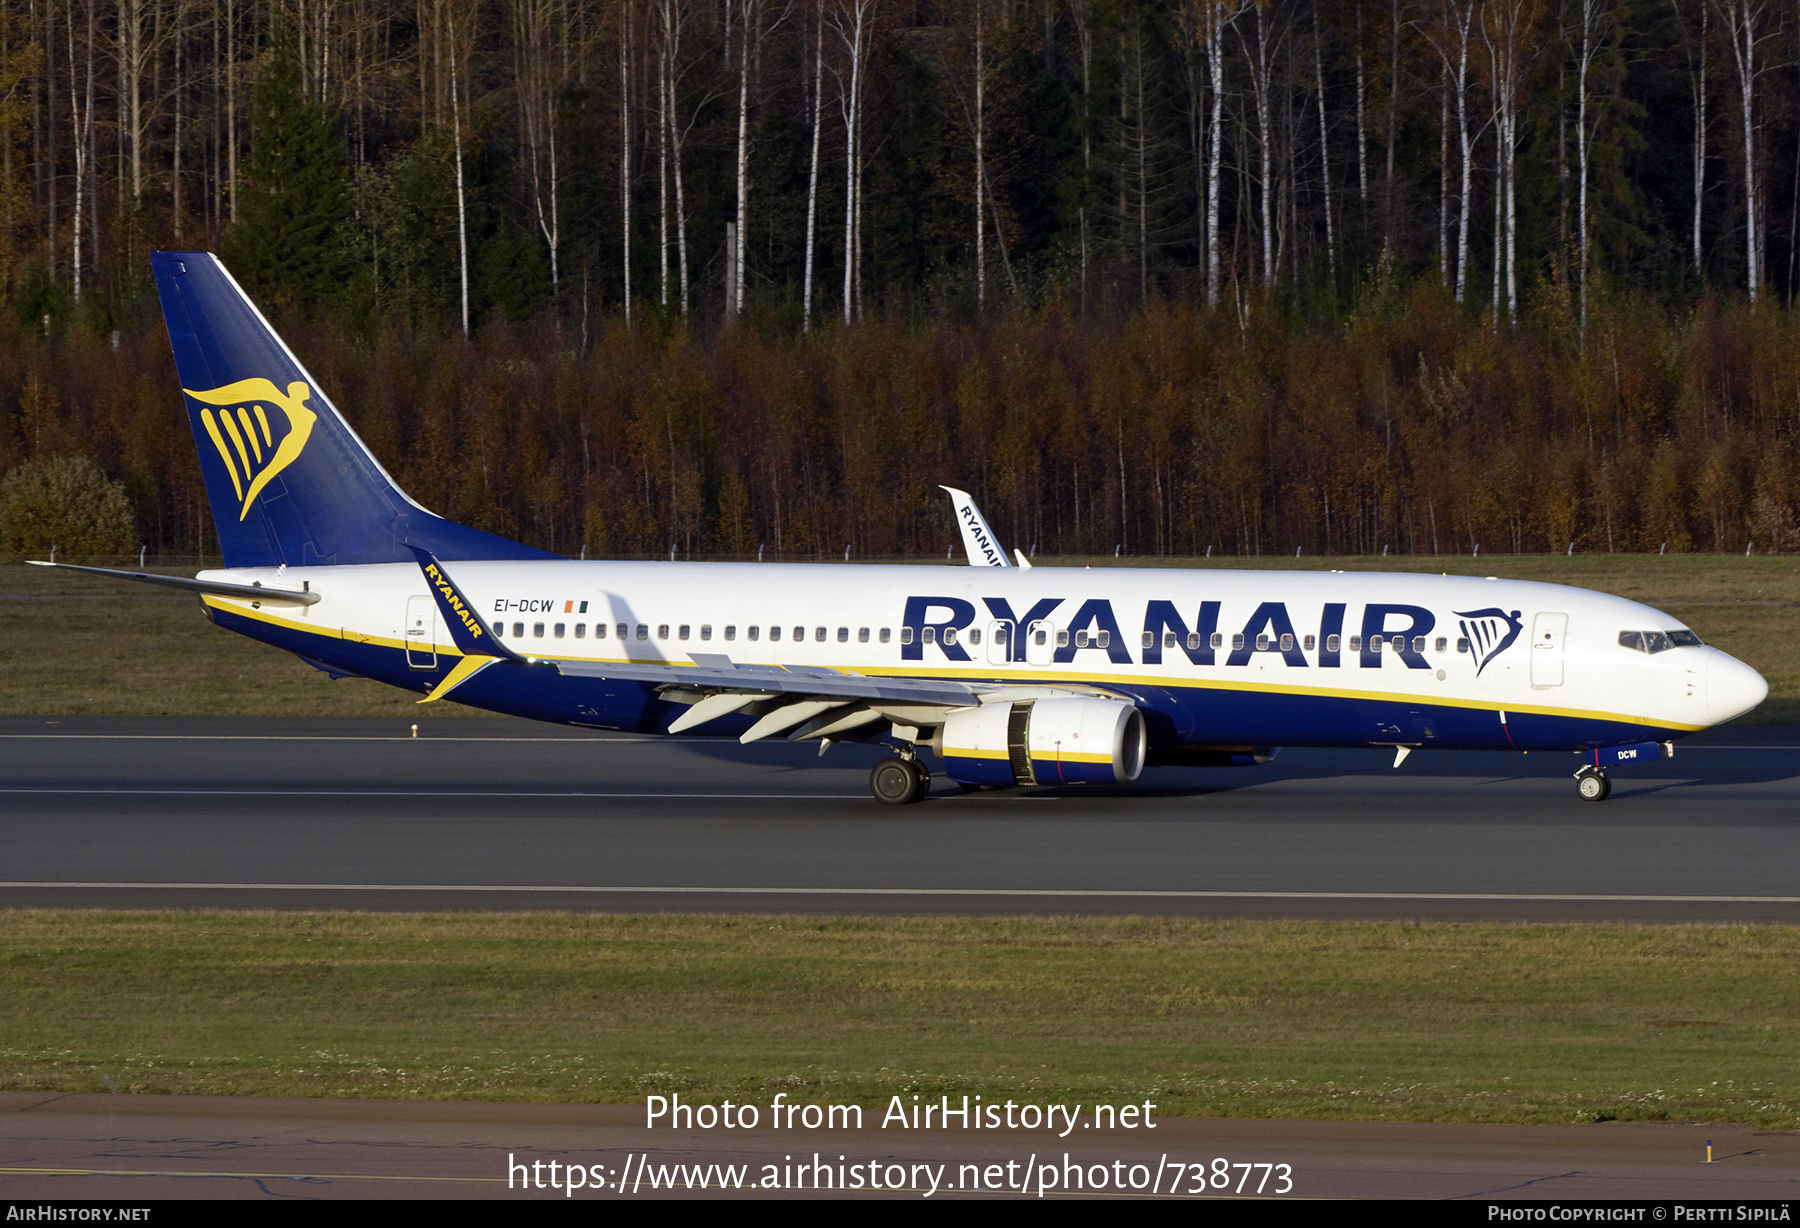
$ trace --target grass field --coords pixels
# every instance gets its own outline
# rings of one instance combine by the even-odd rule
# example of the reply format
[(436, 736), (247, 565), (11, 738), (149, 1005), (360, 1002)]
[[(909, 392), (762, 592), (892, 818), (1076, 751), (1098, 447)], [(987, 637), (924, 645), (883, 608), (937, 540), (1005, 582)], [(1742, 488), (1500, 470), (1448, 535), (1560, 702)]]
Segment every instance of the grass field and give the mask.
[[(287, 654), (210, 626), (192, 598), (139, 585), (22, 566), (0, 558), (0, 604), (8, 629), (0, 641), (0, 712), (23, 714), (402, 716), (414, 721), (427, 711), (432, 719), (477, 714), (448, 701), (421, 710), (411, 695), (358, 678), (334, 681)], [(1693, 627), (1706, 640), (1758, 668), (1770, 682), (1771, 696), (1747, 723), (1800, 723), (1800, 637), (1793, 634), (1800, 611), (1800, 556), (1526, 556), (1171, 560), (1066, 559), (1065, 564), (1250, 568), (1433, 571), (1547, 581), (1616, 593), (1663, 609)], [(192, 575), (193, 567), (169, 571)]]
[(687, 1098), (766, 1097), (783, 1089), (801, 1101), (882, 1103), (895, 1092), (1074, 1102), (1153, 1100), (1163, 1114), (1517, 1122), (1622, 1119), (1736, 1120), (1789, 1129), (1800, 1123), (1800, 931), (1790, 927), (1680, 927), (1221, 922), (1132, 918), (1007, 920), (525, 915), (172, 914), (12, 912), (0, 940), (0, 1088), (129, 1091), (623, 1102), (678, 1090)]

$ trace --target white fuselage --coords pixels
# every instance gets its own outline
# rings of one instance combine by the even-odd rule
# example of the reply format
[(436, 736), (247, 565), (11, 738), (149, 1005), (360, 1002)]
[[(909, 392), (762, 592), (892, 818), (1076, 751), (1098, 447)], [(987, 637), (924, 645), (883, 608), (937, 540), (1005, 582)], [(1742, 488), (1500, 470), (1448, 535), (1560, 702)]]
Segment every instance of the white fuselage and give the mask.
[[(1677, 737), (1740, 715), (1767, 695), (1759, 675), (1718, 650), (1693, 644), (1650, 652), (1621, 643), (1621, 634), (1686, 632), (1680, 621), (1642, 604), (1587, 590), (1549, 584), (1420, 574), (1169, 569), (468, 561), (448, 565), (484, 622), (513, 652), (536, 660), (692, 664), (700, 657), (727, 657), (734, 664), (824, 668), (870, 675), (1073, 687), (1119, 694), (1164, 717), (1152, 734), (1170, 745), (1418, 745), (1552, 748)], [(293, 607), (208, 596), (207, 603), (224, 624), (346, 671), (421, 690), (454, 648), (416, 566), (376, 565), (218, 571), (201, 578), (316, 591), (317, 605)], [(604, 693), (557, 678), (565, 693), (521, 696), (475, 689), (458, 700), (536, 717), (623, 728), (667, 727), (652, 690), (615, 687)]]

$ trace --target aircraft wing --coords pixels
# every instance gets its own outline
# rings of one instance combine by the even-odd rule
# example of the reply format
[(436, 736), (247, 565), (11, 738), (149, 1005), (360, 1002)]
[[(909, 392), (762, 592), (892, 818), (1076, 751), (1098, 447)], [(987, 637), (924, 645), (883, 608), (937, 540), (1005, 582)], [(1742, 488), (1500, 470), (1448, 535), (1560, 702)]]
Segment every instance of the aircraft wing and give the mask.
[(662, 684), (664, 699), (689, 704), (689, 710), (670, 724), (674, 734), (749, 707), (761, 718), (740, 738), (746, 743), (792, 729), (790, 740), (831, 736), (886, 718), (912, 724), (980, 703), (981, 691), (968, 684), (942, 680), (875, 677), (837, 670), (738, 665), (722, 654), (693, 654), (694, 666), (559, 660), (554, 664), (564, 675)]

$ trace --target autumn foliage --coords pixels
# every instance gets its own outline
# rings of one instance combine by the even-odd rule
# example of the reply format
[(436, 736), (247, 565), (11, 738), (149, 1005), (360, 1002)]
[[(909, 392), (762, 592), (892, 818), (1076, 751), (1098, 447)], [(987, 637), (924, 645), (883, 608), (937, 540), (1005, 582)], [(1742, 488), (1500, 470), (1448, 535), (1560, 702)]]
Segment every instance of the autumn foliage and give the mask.
[[(954, 532), (939, 482), (974, 491), (1007, 545), (1050, 554), (1327, 554), (1800, 549), (1795, 513), (1800, 403), (1800, 321), (1781, 311), (1707, 299), (1682, 312), (1626, 297), (1596, 303), (1585, 348), (1576, 346), (1566, 303), (1550, 296), (1516, 329), (1457, 307), (1433, 278), (1367, 299), (1342, 326), (1300, 326), (1254, 309), (1208, 313), (1184, 303), (1155, 302), (1133, 316), (1083, 321), (1052, 291), (1043, 307), (997, 313), (972, 324), (872, 319), (800, 336), (745, 324), (706, 335), (600, 322), (588, 339), (548, 314), (523, 327), (497, 319), (468, 340), (391, 324), (362, 339), (330, 321), (293, 315), (276, 323), (378, 456), (414, 498), (442, 514), (571, 555), (628, 556), (942, 556)], [(8, 323), (0, 334), (0, 474), (37, 455), (90, 454), (131, 493), (142, 541), (156, 552), (215, 548), (166, 338), (150, 320), (115, 340), (74, 332), (50, 341)]]

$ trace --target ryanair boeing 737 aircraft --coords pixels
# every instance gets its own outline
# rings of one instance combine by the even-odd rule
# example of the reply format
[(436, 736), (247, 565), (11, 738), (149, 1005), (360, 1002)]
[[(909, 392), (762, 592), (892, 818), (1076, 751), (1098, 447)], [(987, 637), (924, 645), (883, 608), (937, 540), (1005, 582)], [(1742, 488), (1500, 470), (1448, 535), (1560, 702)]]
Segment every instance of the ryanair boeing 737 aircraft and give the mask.
[(1580, 797), (1604, 800), (1611, 765), (1671, 755), (1673, 740), (1752, 710), (1768, 693), (1763, 678), (1655, 608), (1560, 585), (1430, 575), (1050, 568), (1009, 561), (968, 496), (952, 491), (971, 567), (578, 562), (450, 522), (410, 500), (213, 255), (156, 253), (153, 269), (226, 565), (192, 579), (108, 572), (197, 592), (213, 623), (289, 651), (335, 676), (355, 675), (500, 713), (597, 728), (668, 734), (881, 742), (897, 750), (870, 773), (873, 796), (893, 805), (917, 801), (930, 783), (920, 752), (928, 750), (965, 787), (1134, 781), (1147, 765), (1228, 766), (1266, 762), (1278, 746), (1392, 747), (1396, 766), (1415, 748), (1578, 751)]

